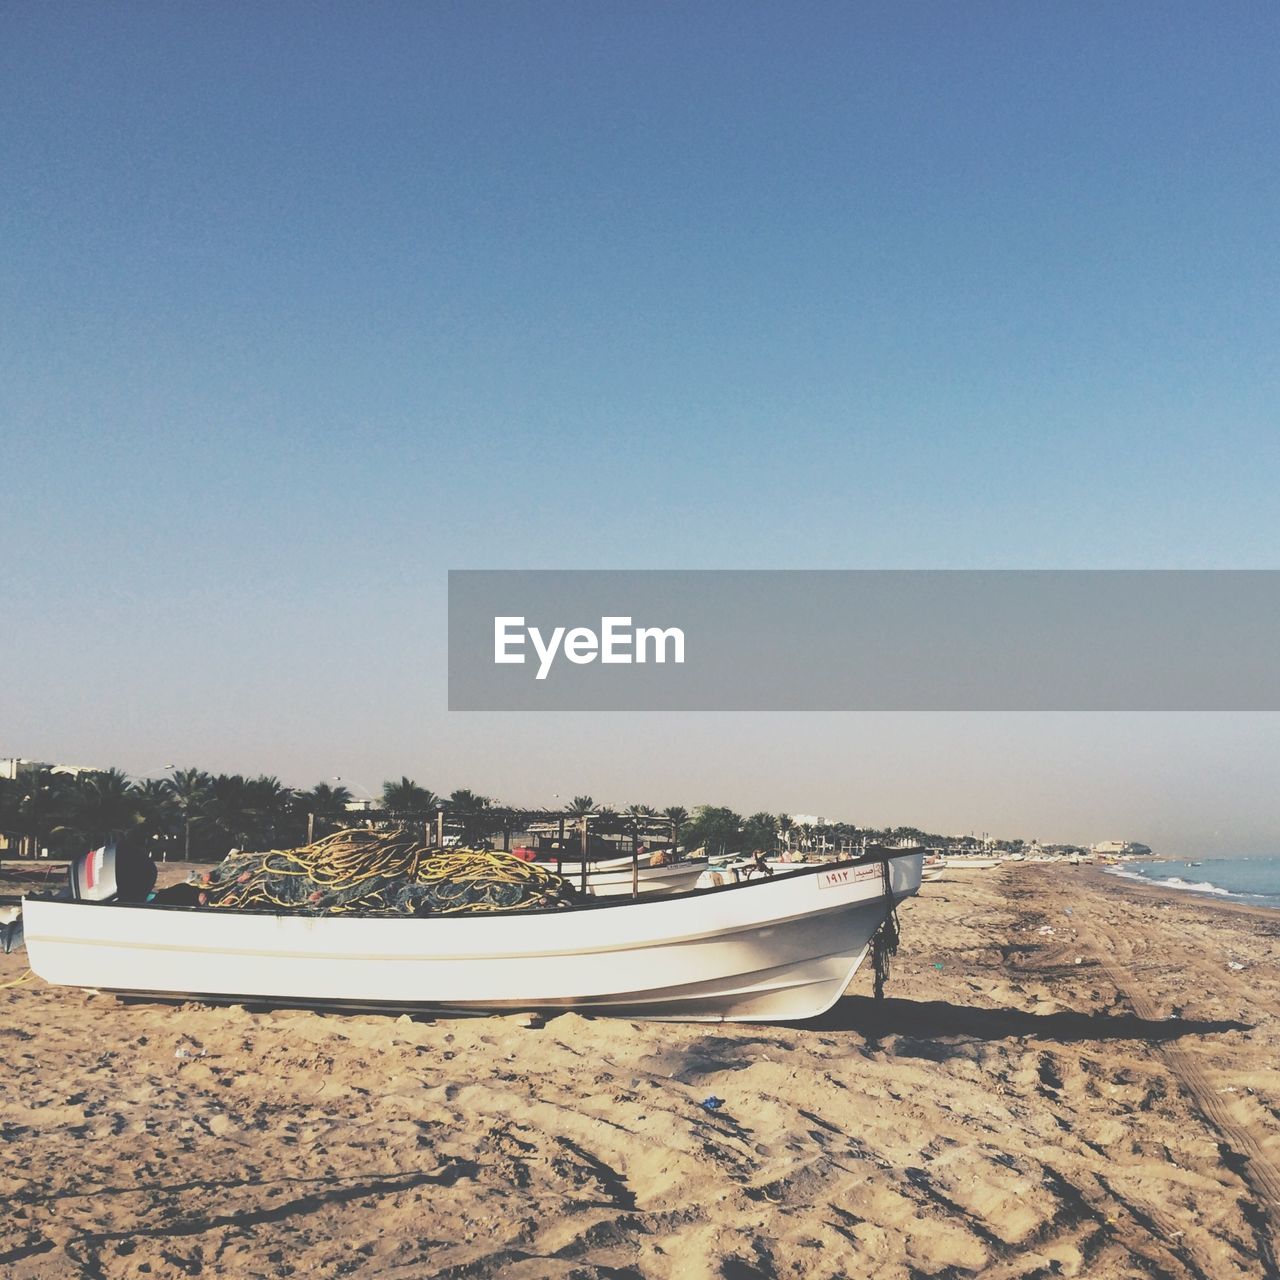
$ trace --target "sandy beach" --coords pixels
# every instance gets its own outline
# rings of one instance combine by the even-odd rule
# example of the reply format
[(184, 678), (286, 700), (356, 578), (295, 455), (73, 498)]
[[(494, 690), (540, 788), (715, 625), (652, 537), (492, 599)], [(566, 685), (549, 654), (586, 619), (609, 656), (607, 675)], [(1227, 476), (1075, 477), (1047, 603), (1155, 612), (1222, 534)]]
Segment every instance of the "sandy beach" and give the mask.
[[(135, 1003), (23, 981), (0, 990), (0, 1131), (4, 1139), (0, 1269), (6, 1277), (348, 1276), (411, 1277), (947, 1277), (1256, 1277), (1275, 1274), (1280, 1209), (1280, 916), (1120, 881), (1091, 868), (1025, 866), (947, 873), (901, 911), (903, 942), (884, 1003), (870, 999), (870, 974), (817, 1026), (668, 1025), (559, 1016), (532, 1028), (518, 1019), (434, 1020)], [(25, 956), (0, 956), (0, 984), (22, 978)]]

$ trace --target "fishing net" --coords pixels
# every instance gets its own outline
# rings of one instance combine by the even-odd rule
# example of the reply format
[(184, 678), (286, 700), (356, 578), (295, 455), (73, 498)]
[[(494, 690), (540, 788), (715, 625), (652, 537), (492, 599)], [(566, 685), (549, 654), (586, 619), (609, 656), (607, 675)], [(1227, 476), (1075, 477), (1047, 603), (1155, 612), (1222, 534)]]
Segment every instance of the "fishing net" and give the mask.
[(548, 869), (499, 851), (457, 848), (443, 849), (419, 845), (404, 831), (385, 833), (360, 829), (340, 831), (300, 849), (234, 854), (186, 883), (199, 891), (198, 904), (209, 907), (321, 915), (346, 914), (401, 916), (486, 912), (531, 908), (555, 908), (569, 905), (576, 897), (569, 883)]
[(879, 1001), (884, 998), (885, 985), (889, 976), (891, 959), (897, 952), (900, 941), (900, 932), (896, 909), (893, 907), (872, 940), (872, 958), (873, 964), (874, 998)]

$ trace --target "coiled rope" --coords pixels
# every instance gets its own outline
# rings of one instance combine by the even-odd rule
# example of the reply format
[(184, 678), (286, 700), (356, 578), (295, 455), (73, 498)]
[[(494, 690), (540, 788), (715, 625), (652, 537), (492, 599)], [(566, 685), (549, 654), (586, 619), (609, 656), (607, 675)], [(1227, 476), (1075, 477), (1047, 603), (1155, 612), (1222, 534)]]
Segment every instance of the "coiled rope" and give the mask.
[(239, 910), (286, 911), (307, 914), (415, 915), (484, 912), (568, 905), (575, 897), (572, 887), (548, 868), (491, 850), (422, 846), (403, 830), (384, 833), (358, 829), (340, 831), (301, 849), (236, 854), (186, 882), (198, 889), (201, 906)]

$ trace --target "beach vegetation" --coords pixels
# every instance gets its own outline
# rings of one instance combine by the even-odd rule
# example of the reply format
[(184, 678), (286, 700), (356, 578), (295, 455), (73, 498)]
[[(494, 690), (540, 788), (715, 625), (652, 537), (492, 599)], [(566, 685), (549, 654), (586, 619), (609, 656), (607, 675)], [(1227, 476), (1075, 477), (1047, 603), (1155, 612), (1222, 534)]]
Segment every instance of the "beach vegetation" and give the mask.
[(407, 823), (423, 820), (433, 815), (441, 799), (431, 790), (421, 786), (403, 774), (399, 780), (385, 782), (382, 789), (382, 807), (387, 813)]
[(684, 828), (689, 818), (688, 810), (680, 806), (672, 806), (662, 810), (662, 816), (668, 819), (673, 824), (673, 836), (677, 845), (681, 842)]
[(311, 834), (316, 837), (334, 831), (345, 825), (348, 819), (348, 807), (353, 798), (349, 789), (340, 785), (336, 787), (322, 782), (307, 790), (295, 792), (296, 809), (307, 817)]
[[(874, 827), (843, 822), (797, 823), (786, 814), (759, 811), (745, 817), (724, 806), (666, 807), (632, 803), (620, 812), (586, 794), (574, 796), (564, 807), (532, 812), (465, 788), (444, 797), (404, 775), (383, 784), (379, 798), (356, 812), (350, 790), (336, 778), (305, 788), (292, 788), (271, 775), (212, 774), (193, 766), (173, 770), (168, 776), (131, 779), (121, 769), (76, 770), (24, 765), (17, 777), (0, 779), (0, 857), (47, 851), (51, 857), (69, 857), (121, 836), (144, 840), (157, 856), (220, 861), (232, 849), (251, 851), (297, 847), (347, 825), (411, 827), (419, 838), (432, 841), (438, 828), (448, 844), (511, 846), (511, 837), (526, 830), (531, 818), (544, 822), (562, 813), (567, 826), (587, 816), (592, 836), (652, 836), (656, 821), (670, 822), (678, 845), (714, 854), (787, 850), (794, 853), (853, 853), (865, 845), (911, 842), (944, 852), (975, 847), (974, 837), (933, 835), (915, 826)], [(984, 851), (1005, 852), (1026, 848), (1025, 841), (987, 839), (981, 843)]]
[(716, 855), (742, 851), (742, 817), (729, 808), (705, 805), (696, 807), (684, 830), (683, 839), (687, 848), (705, 848), (708, 854)]

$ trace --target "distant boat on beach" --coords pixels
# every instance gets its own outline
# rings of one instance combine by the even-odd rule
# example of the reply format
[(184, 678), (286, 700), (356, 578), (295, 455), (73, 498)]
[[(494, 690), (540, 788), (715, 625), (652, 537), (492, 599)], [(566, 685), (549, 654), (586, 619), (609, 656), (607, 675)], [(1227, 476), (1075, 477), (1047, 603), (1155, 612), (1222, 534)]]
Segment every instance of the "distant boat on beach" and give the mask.
[[(655, 865), (642, 862), (633, 868), (633, 859), (625, 856), (586, 863), (586, 892), (593, 896), (608, 897), (630, 895), (634, 887), (638, 893), (672, 892), (692, 888), (707, 866), (705, 861), (681, 860)], [(561, 861), (558, 872), (575, 887), (582, 882), (583, 867), (580, 860)], [(548, 860), (542, 860), (542, 865), (549, 865)]]

